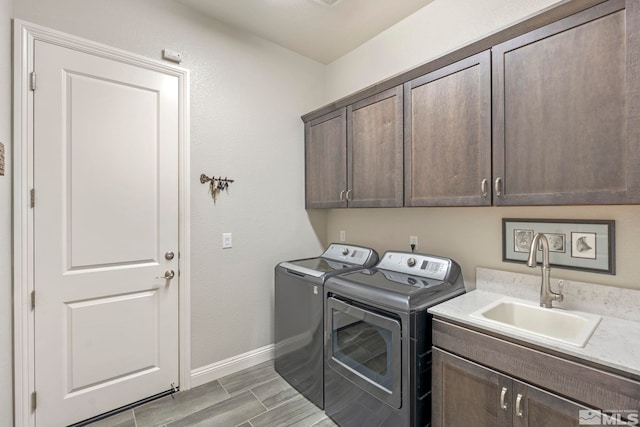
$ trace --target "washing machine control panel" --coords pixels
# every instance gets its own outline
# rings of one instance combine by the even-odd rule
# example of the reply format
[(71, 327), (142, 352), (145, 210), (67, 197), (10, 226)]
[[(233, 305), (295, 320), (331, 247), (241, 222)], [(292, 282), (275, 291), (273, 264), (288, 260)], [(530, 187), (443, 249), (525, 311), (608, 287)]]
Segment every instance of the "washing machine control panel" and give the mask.
[(350, 263), (350, 264), (363, 265), (372, 257), (373, 250), (357, 246), (342, 244), (331, 244), (322, 255), (322, 258), (338, 261)]
[(424, 254), (397, 252), (386, 252), (376, 268), (394, 271), (437, 280), (445, 280), (451, 266), (451, 260)]

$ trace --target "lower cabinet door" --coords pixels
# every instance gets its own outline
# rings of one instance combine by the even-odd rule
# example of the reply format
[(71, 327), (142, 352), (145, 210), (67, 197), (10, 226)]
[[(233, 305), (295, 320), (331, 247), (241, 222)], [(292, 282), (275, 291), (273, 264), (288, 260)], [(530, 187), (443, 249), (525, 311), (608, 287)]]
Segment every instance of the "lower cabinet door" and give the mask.
[(496, 372), (466, 360), (434, 348), (433, 352), (432, 421), (432, 427), (457, 427), (466, 426), (483, 427), (510, 426), (512, 422), (511, 395), (511, 379)]
[(525, 383), (444, 351), (433, 348), (432, 427), (489, 426), (540, 427), (578, 427), (582, 425), (626, 425), (622, 421), (609, 418), (600, 412)]
[(556, 427), (560, 426), (567, 427), (576, 427), (586, 424), (593, 424), (594, 417), (600, 417), (600, 411), (593, 411), (588, 408), (556, 395), (518, 381), (513, 380), (514, 386), (514, 397), (513, 422), (513, 427)]

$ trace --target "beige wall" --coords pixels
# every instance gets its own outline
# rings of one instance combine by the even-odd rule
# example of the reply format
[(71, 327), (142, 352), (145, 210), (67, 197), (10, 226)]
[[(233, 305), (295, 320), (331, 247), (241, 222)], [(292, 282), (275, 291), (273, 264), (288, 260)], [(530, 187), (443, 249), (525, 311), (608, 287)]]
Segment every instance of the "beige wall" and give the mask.
[(617, 275), (611, 275), (581, 272), (556, 268), (552, 269), (552, 278), (582, 281), (620, 287), (640, 289), (640, 268), (637, 257), (640, 252), (640, 206), (580, 206), (576, 207), (509, 207), (358, 209), (330, 210), (328, 217), (328, 240), (338, 242), (340, 230), (346, 230), (347, 241), (373, 247), (381, 253), (387, 250), (409, 250), (409, 235), (417, 235), (419, 242), (417, 251), (450, 257), (462, 265), (465, 282), (475, 283), (475, 268), (479, 266), (530, 274), (539, 274), (539, 269), (535, 271), (520, 264), (502, 262), (502, 218), (602, 219), (616, 219), (616, 241)]
[[(636, 258), (640, 252), (640, 206), (607, 206), (603, 207), (439, 208), (359, 209), (329, 211), (327, 221), (327, 240), (338, 241), (340, 230), (346, 230), (348, 242), (372, 246), (382, 252), (386, 250), (409, 250), (409, 235), (419, 235), (419, 251), (448, 256), (462, 264), (465, 280), (475, 283), (475, 267), (480, 266), (526, 273), (534, 271), (522, 265), (502, 262), (501, 219), (505, 217), (568, 219), (612, 219), (616, 221), (616, 234), (617, 272), (616, 276), (579, 272), (554, 268), (552, 277), (592, 282), (621, 287), (640, 289), (640, 264)], [(555, 0), (436, 0), (414, 14), (328, 66), (327, 71), (327, 97), (328, 102), (417, 65), (526, 17), (559, 2)]]
[(5, 146), (5, 156), (7, 160), (5, 171), (5, 176), (0, 176), (0, 427), (8, 427), (13, 425), (12, 374), (12, 291), (11, 274), (12, 268), (11, 193), (11, 140), (11, 29), (12, 4), (10, 0), (0, 0), (0, 140)]
[[(322, 101), (324, 84), (324, 66), (266, 41), (232, 29), (199, 14), (172, 0), (14, 0), (15, 17), (147, 56), (158, 60), (164, 47), (183, 53), (183, 66), (191, 71), (191, 221), (192, 243), (192, 369), (202, 367), (273, 343), (273, 268), (278, 261), (319, 254), (325, 234), (324, 213), (313, 215), (312, 221), (304, 208), (303, 124), (298, 117)], [(208, 193), (208, 187), (199, 183), (200, 173), (220, 175), (235, 179), (228, 194), (221, 194), (215, 206)], [(233, 249), (221, 250), (222, 232), (233, 232)], [(4, 357), (4, 340), (0, 349)]]

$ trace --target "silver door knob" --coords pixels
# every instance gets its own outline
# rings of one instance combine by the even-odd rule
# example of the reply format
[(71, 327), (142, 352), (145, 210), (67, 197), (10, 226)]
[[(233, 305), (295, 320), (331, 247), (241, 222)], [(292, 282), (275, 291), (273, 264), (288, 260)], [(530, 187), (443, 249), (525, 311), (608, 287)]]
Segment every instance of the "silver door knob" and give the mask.
[(167, 270), (166, 272), (165, 270), (164, 276), (157, 278), (169, 280), (175, 277), (175, 272), (172, 270)]
[(167, 251), (165, 254), (165, 259), (168, 260), (172, 260), (174, 258), (175, 254), (171, 251)]

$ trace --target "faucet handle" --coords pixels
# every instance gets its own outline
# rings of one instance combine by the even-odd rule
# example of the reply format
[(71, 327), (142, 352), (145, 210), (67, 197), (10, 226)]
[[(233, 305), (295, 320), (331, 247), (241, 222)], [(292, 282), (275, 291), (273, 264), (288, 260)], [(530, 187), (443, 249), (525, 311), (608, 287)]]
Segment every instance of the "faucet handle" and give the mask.
[(555, 293), (555, 297), (554, 299), (559, 302), (562, 302), (564, 298), (563, 291), (563, 289), (565, 285), (564, 281), (561, 278), (558, 282), (558, 291), (559, 292)]
[(559, 281), (558, 279), (558, 292), (561, 296), (563, 292), (562, 292), (565, 285), (564, 280), (560, 279)]

